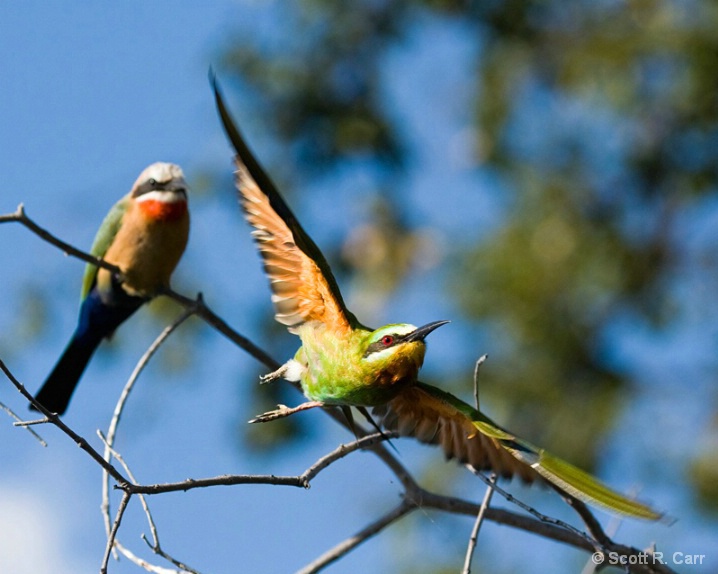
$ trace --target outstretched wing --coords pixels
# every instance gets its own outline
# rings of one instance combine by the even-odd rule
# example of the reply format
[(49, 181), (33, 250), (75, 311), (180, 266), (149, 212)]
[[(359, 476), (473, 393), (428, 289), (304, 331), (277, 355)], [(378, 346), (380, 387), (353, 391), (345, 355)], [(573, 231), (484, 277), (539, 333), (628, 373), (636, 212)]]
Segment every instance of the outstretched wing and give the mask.
[(276, 320), (285, 325), (292, 331), (305, 322), (318, 321), (330, 325), (338, 331), (348, 330), (357, 324), (356, 319), (346, 308), (330, 268), (320, 250), (301, 226), (249, 149), (232, 119), (222, 99), (216, 80), (212, 75), (211, 80), (220, 117), (226, 133), (235, 149), (236, 184), (247, 221), (254, 227), (253, 235), (263, 260), (265, 271), (269, 279)]
[(381, 417), (382, 424), (388, 429), (398, 430), (401, 435), (414, 437), (422, 442), (441, 445), (448, 458), (455, 458), (480, 470), (491, 470), (504, 477), (517, 476), (529, 483), (541, 477), (577, 499), (616, 514), (652, 520), (660, 519), (662, 514), (639, 502), (628, 498), (609, 488), (587, 473), (555, 456), (524, 441), (503, 429), (480, 412), (452, 395), (434, 387), (421, 383), (417, 383), (386, 404), (374, 409), (374, 414)]
[[(103, 221), (94, 239), (90, 252), (93, 255), (97, 257), (104, 257), (119, 229), (129, 201), (129, 195), (126, 195), (117, 202), (111, 209)], [(83, 301), (92, 288), (95, 282), (98, 270), (98, 266), (88, 263), (85, 268), (82, 285), (81, 297), (81, 301)]]

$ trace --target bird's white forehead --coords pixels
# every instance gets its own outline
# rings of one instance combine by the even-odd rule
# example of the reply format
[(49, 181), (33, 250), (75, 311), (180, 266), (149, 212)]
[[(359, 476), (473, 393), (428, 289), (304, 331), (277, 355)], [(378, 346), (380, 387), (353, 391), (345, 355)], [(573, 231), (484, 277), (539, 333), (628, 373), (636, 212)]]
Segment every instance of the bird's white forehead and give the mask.
[(184, 175), (182, 170), (179, 165), (163, 162), (156, 162), (145, 168), (138, 178), (136, 184), (136, 186), (150, 179), (154, 179), (159, 182), (167, 182), (173, 180), (184, 180)]
[(417, 329), (417, 327), (411, 324), (390, 324), (375, 330), (371, 338), (372, 341), (376, 341), (387, 335), (397, 335), (401, 336), (409, 334)]

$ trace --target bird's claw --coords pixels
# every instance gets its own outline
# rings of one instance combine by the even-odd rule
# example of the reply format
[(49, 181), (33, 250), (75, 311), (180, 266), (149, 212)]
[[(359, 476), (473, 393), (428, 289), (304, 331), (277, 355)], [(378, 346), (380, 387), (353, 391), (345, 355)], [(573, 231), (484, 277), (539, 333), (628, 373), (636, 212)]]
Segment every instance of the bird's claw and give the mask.
[(308, 410), (317, 407), (321, 407), (325, 405), (320, 401), (309, 401), (292, 408), (282, 404), (277, 405), (277, 409), (262, 414), (249, 421), (249, 423), (263, 422), (267, 422), (293, 414), (297, 412)]
[(270, 383), (282, 377), (286, 370), (286, 366), (283, 366), (278, 369), (272, 372), (265, 375), (262, 375), (258, 378), (260, 379), (260, 384), (265, 384)]
[(268, 422), (286, 416), (294, 411), (285, 405), (279, 404), (277, 409), (263, 413), (248, 421), (250, 424)]

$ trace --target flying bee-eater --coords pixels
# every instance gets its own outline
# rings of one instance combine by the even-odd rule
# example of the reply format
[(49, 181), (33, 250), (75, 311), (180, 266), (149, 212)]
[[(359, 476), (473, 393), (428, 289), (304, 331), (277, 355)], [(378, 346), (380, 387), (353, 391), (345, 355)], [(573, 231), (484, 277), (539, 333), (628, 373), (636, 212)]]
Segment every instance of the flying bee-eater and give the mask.
[(169, 286), (170, 278), (186, 247), (189, 231), (189, 219), (187, 195), (188, 188), (181, 168), (175, 164), (159, 162), (151, 165), (142, 172), (129, 192), (113, 206), (98, 230), (90, 253), (118, 267), (122, 271), (120, 275), (92, 264), (86, 266), (82, 283), (80, 313), (76, 329), (61, 357), (35, 398), (49, 411), (61, 414), (65, 412), (73, 392), (92, 355), (102, 340), (111, 336), (118, 326), (162, 289)]
[(265, 422), (319, 406), (372, 407), (384, 427), (415, 438), (424, 443), (441, 445), (447, 458), (455, 458), (480, 470), (490, 470), (505, 478), (517, 476), (527, 483), (544, 480), (561, 492), (613, 513), (651, 520), (660, 519), (662, 514), (605, 486), (591, 475), (510, 433), (471, 406), (446, 392), (417, 380), (426, 350), (425, 336), (449, 321), (438, 321), (419, 327), (408, 324), (390, 324), (375, 330), (362, 325), (346, 307), (330, 268), (318, 247), (304, 230), (248, 147), (224, 104), (216, 79), (211, 77), (219, 114), (226, 133), (235, 151), (235, 182), (245, 217), (254, 229), (252, 233), (269, 280), (276, 320), (300, 337), (301, 345), (295, 356), (276, 371), (262, 378), (264, 382), (282, 377), (299, 384), (308, 401), (293, 408), (280, 405), (278, 409), (258, 416), (250, 422)]

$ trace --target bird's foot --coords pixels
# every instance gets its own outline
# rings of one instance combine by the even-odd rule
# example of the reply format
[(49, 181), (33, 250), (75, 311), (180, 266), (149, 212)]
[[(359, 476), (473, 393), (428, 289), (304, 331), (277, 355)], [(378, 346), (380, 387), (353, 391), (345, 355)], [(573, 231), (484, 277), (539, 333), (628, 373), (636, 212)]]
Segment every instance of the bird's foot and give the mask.
[(278, 408), (272, 411), (267, 412), (257, 416), (249, 421), (250, 424), (268, 422), (276, 419), (285, 417), (300, 411), (306, 410), (317, 407), (324, 406), (323, 402), (317, 401), (311, 401), (301, 404), (296, 407), (291, 408), (285, 405), (278, 405)]
[(278, 369), (272, 372), (265, 375), (260, 376), (260, 384), (265, 384), (273, 382), (275, 380), (282, 378), (285, 374), (288, 368), (286, 364)]

